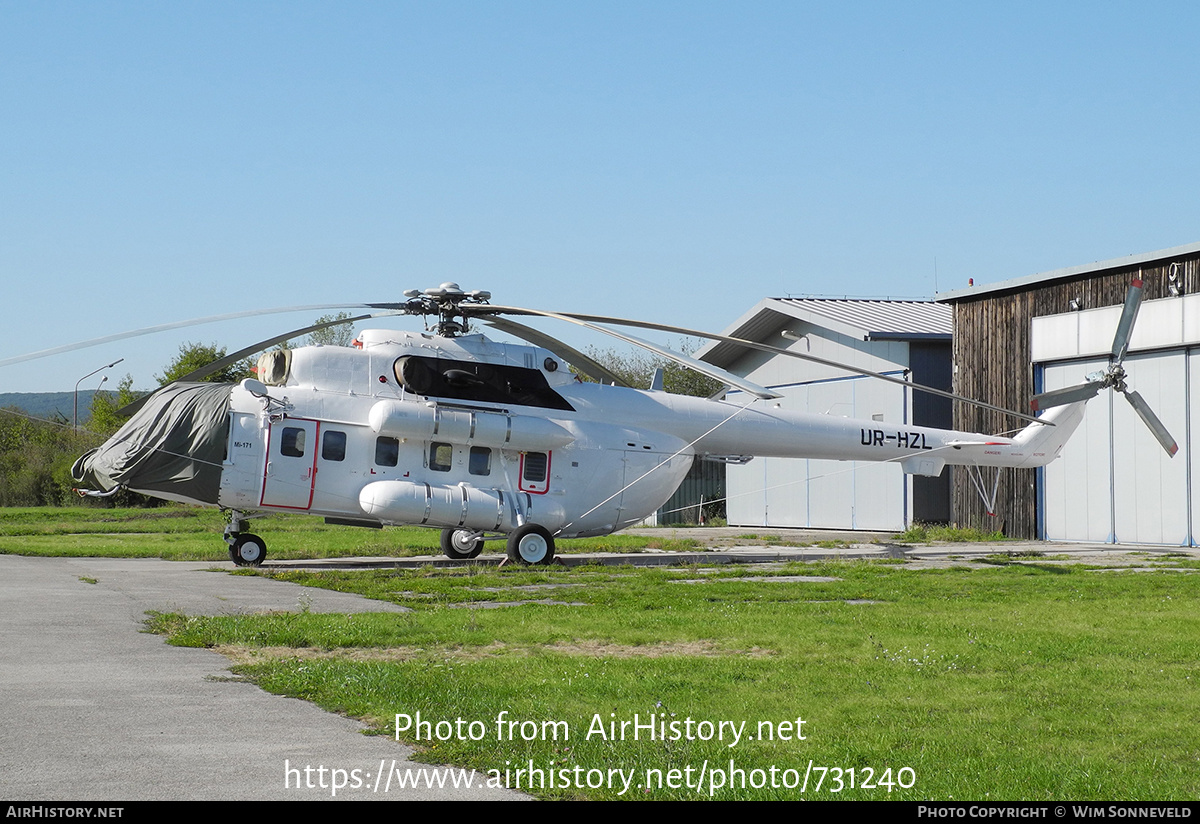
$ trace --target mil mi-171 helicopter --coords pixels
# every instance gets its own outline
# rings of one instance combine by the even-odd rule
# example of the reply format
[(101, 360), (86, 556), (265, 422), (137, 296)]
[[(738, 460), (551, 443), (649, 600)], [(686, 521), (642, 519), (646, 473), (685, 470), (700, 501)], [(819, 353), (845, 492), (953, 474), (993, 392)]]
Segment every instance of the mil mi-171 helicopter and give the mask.
[[(160, 498), (223, 508), (230, 515), (224, 538), (237, 565), (260, 565), (266, 556), (266, 542), (245, 529), (251, 512), (308, 512), (332, 523), (364, 526), (419, 525), (441, 529), (441, 549), (454, 560), (476, 557), (488, 539), (506, 538), (508, 559), (533, 565), (552, 562), (556, 539), (605, 535), (643, 521), (673, 495), (695, 458), (741, 463), (757, 456), (898, 462), (907, 474), (935, 476), (948, 464), (978, 467), (1037, 467), (1053, 461), (1082, 418), (1085, 402), (1107, 386), (1123, 393), (1172, 456), (1176, 443), (1137, 393), (1127, 391), (1122, 363), (1141, 299), (1141, 282), (1134, 281), (1117, 333), (1110, 368), (1078, 386), (1037, 396), (1034, 409), (1056, 407), (1034, 419), (1012, 438), (787, 411), (769, 403), (780, 395), (713, 366), (597, 323), (642, 327), (720, 340), (833, 365), (946, 396), (955, 395), (765, 344), (653, 323), (491, 305), (489, 292), (464, 292), (456, 283), (405, 293), (406, 303), (358, 305), (390, 314), (436, 317), (423, 333), (364, 330), (352, 347), (315, 346), (269, 351), (258, 358), (257, 377), (236, 385), (175, 382), (150, 395), (121, 431), (77, 461), (71, 472), (85, 494), (108, 495), (123, 487)], [(679, 361), (753, 397), (749, 404), (700, 398), (626, 387), (602, 365), (554, 338), (508, 319), (509, 315), (551, 317), (587, 326)], [(320, 327), (308, 327), (256, 344), (189, 376), (193, 380), (275, 343)], [(501, 343), (470, 331), (476, 318), (533, 345)], [(567, 364), (599, 381), (583, 382)], [(380, 315), (345, 318), (346, 323)]]

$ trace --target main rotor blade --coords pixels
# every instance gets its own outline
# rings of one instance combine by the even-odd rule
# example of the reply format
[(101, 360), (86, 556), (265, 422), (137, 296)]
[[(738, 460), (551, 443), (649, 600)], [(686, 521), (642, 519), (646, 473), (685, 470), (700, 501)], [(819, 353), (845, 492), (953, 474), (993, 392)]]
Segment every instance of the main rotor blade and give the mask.
[(484, 319), (489, 325), (551, 351), (567, 362), (598, 382), (614, 384), (618, 386), (628, 386), (627, 382), (613, 372), (586, 355), (563, 342), (528, 326), (501, 317), (494, 316)]
[(253, 344), (177, 379), (177, 381), (198, 381), (227, 367), (250, 355), (255, 354), (277, 344), (312, 332), (371, 318), (394, 316), (402, 313), (394, 312), (381, 312), (383, 313), (365, 314), (312, 325), (294, 330)]
[(652, 322), (575, 313), (552, 313), (515, 307), (489, 305), (471, 308), (472, 313), (478, 315), (497, 313), (552, 317), (572, 321), (607, 323), (661, 331), (730, 343), (752, 349), (799, 359), (900, 385), (914, 390), (936, 395), (1005, 414), (1024, 420), (1049, 425), (1054, 424), (1036, 417), (949, 392), (858, 367), (799, 352), (740, 338)]
[(688, 356), (671, 349), (640, 338), (589, 324), (592, 328), (629, 342), (677, 362), (711, 378), (754, 395), (763, 400), (771, 400), (783, 397), (781, 394), (744, 379), (716, 366)]
[(142, 328), (100, 337), (0, 360), (0, 367), (100, 345), (105, 343), (177, 329), (225, 321), (257, 316), (305, 311), (315, 311), (372, 308), (398, 309), (404, 304), (376, 304), (352, 303), (350, 304), (326, 304), (288, 307), (260, 310), (253, 310), (205, 317)]
[[(239, 361), (248, 356), (264, 350), (274, 345), (311, 332), (372, 318), (399, 315), (403, 312), (390, 311), (371, 314), (367, 314), (315, 324), (301, 328), (258, 342), (199, 368), (164, 385), (169, 385), (176, 382), (199, 381)], [(118, 410), (118, 414), (130, 415), (139, 410), (150, 396), (149, 394), (130, 403)]]
[(1178, 450), (1178, 445), (1157, 416), (1137, 391), (1127, 391), (1123, 393), (1131, 405), (1170, 457), (1174, 457)]
[(1130, 286), (1115, 335), (1111, 352), (1111, 357), (1114, 365), (1121, 365), (1128, 349), (1130, 336), (1139, 311), (1143, 293), (1143, 282), (1139, 276), (1133, 280)]
[[(775, 399), (783, 396), (720, 368), (643, 339), (601, 326), (591, 321), (637, 326), (636, 322), (613, 319), (596, 316), (589, 316), (512, 307), (488, 306), (470, 307), (469, 314), (484, 316), (503, 313), (538, 316), (561, 320), (591, 329), (648, 350), (693, 369), (702, 374), (763, 399)], [(644, 324), (649, 328), (656, 328), (652, 325)], [(671, 327), (663, 327), (670, 332)]]
[(1034, 396), (1031, 400), (1031, 408), (1036, 412), (1054, 407), (1091, 399), (1106, 385), (1102, 382), (1096, 381), (1070, 387), (1045, 392)]

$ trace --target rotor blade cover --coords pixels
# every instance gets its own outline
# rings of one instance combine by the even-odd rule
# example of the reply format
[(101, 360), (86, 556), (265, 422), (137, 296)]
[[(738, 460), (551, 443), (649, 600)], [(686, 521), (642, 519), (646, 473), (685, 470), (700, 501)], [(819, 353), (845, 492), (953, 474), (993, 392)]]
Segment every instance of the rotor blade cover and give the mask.
[(104, 491), (120, 486), (157, 493), (167, 493), (177, 499), (213, 504), (217, 501), (229, 427), (230, 396), (234, 385), (205, 383), (174, 383), (155, 392), (141, 409), (104, 444), (80, 457), (72, 468), (72, 477), (81, 484)]

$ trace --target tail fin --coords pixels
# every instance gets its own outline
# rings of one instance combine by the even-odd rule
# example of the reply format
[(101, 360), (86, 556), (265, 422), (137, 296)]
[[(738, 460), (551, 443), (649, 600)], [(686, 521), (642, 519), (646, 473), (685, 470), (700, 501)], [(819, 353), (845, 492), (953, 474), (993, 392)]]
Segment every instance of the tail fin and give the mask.
[[(1014, 443), (1024, 449), (1029, 458), (1020, 465), (1027, 467), (1043, 466), (1054, 460), (1077, 428), (1083, 417), (1086, 401), (1082, 401), (1062, 406), (1052, 408), (1039, 417), (1039, 422), (1030, 424), (1020, 431), (1013, 439)], [(1046, 425), (1040, 421), (1052, 424)]]

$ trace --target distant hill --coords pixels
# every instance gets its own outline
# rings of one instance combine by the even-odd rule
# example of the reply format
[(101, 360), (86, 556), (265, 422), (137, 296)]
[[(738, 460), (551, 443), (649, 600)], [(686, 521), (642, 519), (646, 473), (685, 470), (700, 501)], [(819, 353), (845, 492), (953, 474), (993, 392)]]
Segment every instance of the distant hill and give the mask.
[[(73, 414), (74, 392), (47, 392), (45, 393), (0, 393), (0, 408), (15, 407), (34, 417), (51, 419), (60, 416), (70, 423)], [(80, 390), (79, 395), (79, 423), (83, 424), (90, 419), (90, 407), (93, 396), (97, 390)]]

